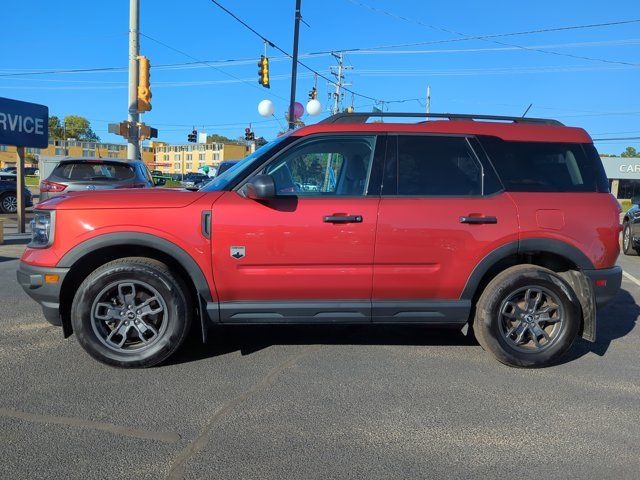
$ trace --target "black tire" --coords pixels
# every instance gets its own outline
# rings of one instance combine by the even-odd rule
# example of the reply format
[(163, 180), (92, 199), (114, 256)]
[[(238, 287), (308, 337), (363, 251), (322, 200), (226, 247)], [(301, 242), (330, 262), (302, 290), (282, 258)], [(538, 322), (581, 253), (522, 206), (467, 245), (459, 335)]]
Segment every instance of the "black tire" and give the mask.
[(0, 195), (0, 212), (7, 214), (12, 214), (17, 212), (17, 194), (13, 192), (8, 192)]
[[(166, 265), (153, 259), (138, 257), (130, 257), (112, 261), (98, 268), (83, 281), (75, 295), (71, 311), (72, 326), (80, 344), (92, 357), (106, 364), (126, 368), (155, 366), (170, 357), (182, 344), (189, 332), (193, 310), (188, 299), (186, 288), (181, 280), (172, 274)], [(124, 341), (123, 347), (117, 348), (116, 340)], [(124, 331), (124, 335), (117, 334), (108, 336), (116, 330)], [(137, 317), (146, 307), (151, 311)], [(113, 296), (111, 303), (102, 299)], [(149, 304), (144, 306), (145, 293)], [(127, 307), (126, 303), (132, 303), (133, 308)], [(140, 335), (141, 327), (146, 335)], [(141, 337), (147, 337), (144, 343)]]
[(625, 223), (624, 225), (622, 237), (622, 248), (625, 255), (637, 255), (637, 251), (635, 249), (633, 245), (633, 240), (631, 234), (631, 227), (629, 223)]
[[(579, 331), (581, 320), (581, 308), (578, 299), (570, 286), (560, 277), (551, 270), (532, 265), (518, 265), (501, 272), (486, 286), (477, 303), (474, 324), (474, 333), (481, 346), (503, 364), (514, 367), (538, 368), (548, 366), (557, 362), (559, 358), (569, 350)], [(549, 307), (555, 318), (550, 318), (548, 323), (543, 320), (533, 320), (544, 317), (533, 313), (541, 313), (546, 307), (538, 310), (516, 309), (514, 300), (520, 295), (526, 296), (522, 305), (526, 306), (528, 292), (532, 292), (528, 298), (535, 301), (538, 291), (541, 296), (538, 301)], [(536, 326), (544, 329), (546, 336), (534, 334)], [(524, 331), (521, 341), (528, 339), (527, 345), (518, 343), (518, 333)], [(523, 328), (508, 335), (520, 322)], [(521, 320), (512, 320), (513, 316)], [(544, 344), (539, 348), (539, 341)], [(553, 305), (557, 306), (554, 312)]]

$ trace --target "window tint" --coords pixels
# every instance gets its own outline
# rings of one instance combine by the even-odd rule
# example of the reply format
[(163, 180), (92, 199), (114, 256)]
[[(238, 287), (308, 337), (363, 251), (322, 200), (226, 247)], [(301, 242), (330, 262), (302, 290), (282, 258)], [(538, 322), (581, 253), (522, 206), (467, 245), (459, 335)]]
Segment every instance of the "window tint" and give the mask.
[(119, 181), (131, 179), (135, 177), (135, 172), (133, 166), (125, 164), (115, 163), (89, 162), (65, 162), (58, 165), (54, 170), (52, 175), (62, 179), (74, 181)]
[(307, 141), (287, 152), (264, 170), (265, 173), (273, 176), (275, 182), (277, 195), (283, 195), (317, 196), (322, 195), (364, 195), (366, 191), (368, 178), (375, 145), (375, 137), (362, 137), (340, 136), (339, 137), (318, 139)]
[(480, 195), (482, 191), (482, 168), (469, 149), (465, 138), (455, 137), (421, 136), (398, 136), (397, 159), (397, 195), (436, 196), (461, 196)]
[(507, 191), (547, 192), (587, 192), (608, 191), (607, 179), (599, 157), (593, 146), (567, 143), (525, 142), (509, 142), (493, 137), (483, 137), (481, 141)]

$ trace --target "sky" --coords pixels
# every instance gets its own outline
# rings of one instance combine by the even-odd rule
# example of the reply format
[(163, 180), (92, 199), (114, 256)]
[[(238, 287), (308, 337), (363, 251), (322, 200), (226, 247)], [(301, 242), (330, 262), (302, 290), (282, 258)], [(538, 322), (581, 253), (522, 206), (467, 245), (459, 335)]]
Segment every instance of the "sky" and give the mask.
[[(345, 53), (346, 79), (355, 95), (353, 100), (355, 111), (370, 111), (374, 105), (389, 111), (424, 112), (427, 85), (431, 90), (431, 111), (521, 116), (531, 103), (528, 116), (555, 118), (568, 125), (585, 128), (595, 139), (618, 139), (595, 143), (601, 153), (619, 154), (628, 145), (640, 150), (640, 111), (640, 23), (474, 39), (470, 37), (635, 20), (640, 20), (640, 2), (634, 0), (602, 2), (580, 0), (492, 1), (461, 0), (454, 2), (419, 0), (302, 0), (300, 42), (301, 62), (327, 77), (336, 60), (330, 53), (306, 54), (356, 49)], [(257, 137), (274, 138), (286, 123), (284, 119), (290, 91), (291, 60), (272, 47), (266, 47), (271, 69), (271, 89), (258, 86), (257, 62), (265, 47), (262, 40), (208, 0), (141, 0), (141, 53), (151, 59), (152, 111), (142, 116), (145, 123), (159, 129), (159, 140), (183, 144), (192, 128), (235, 138), (243, 135), (250, 123)], [(128, 0), (112, 0), (107, 2), (26, 0), (2, 0), (2, 40), (0, 44), (0, 96), (45, 104), (56, 116), (85, 115), (103, 141), (122, 143), (123, 139), (107, 132), (107, 125), (127, 119)], [(222, 4), (288, 54), (292, 51), (295, 0), (248, 1), (218, 0)], [(296, 99), (305, 105), (314, 82), (314, 74), (299, 65)], [(317, 87), (324, 112), (318, 117), (303, 116), (305, 123), (314, 123), (329, 114), (327, 79), (317, 78)], [(264, 99), (272, 99), (276, 108), (275, 117), (262, 118), (256, 107)], [(113, 67), (113, 70), (88, 73), (33, 74), (43, 71)], [(352, 103), (351, 93), (344, 92), (343, 108)]]

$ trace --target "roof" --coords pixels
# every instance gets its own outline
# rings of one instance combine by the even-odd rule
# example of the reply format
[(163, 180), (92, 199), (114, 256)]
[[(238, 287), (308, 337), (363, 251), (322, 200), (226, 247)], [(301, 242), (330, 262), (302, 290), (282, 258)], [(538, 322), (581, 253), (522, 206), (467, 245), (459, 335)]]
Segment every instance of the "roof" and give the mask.
[[(293, 132), (292, 136), (302, 136), (323, 133), (367, 132), (378, 133), (425, 133), (448, 134), (481, 135), (495, 136), (504, 140), (515, 141), (582, 143), (591, 143), (592, 139), (584, 129), (572, 127), (567, 127), (553, 120), (515, 117), (501, 117), (476, 115), (432, 114), (428, 117), (435, 116), (438, 120), (423, 121), (418, 123), (365, 123), (368, 118), (377, 118), (381, 114), (339, 114), (329, 118), (317, 124), (303, 127)], [(426, 114), (396, 114), (385, 112), (382, 117), (426, 117)], [(452, 118), (449, 120), (441, 120), (441, 118)]]

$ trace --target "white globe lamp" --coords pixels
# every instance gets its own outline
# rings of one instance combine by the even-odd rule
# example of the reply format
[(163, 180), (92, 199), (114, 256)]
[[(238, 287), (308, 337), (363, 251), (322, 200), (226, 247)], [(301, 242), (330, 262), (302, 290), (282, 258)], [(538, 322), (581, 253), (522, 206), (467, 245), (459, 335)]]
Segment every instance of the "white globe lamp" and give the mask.
[(312, 116), (316, 116), (320, 114), (322, 111), (322, 106), (320, 102), (316, 99), (310, 99), (306, 106), (306, 110), (308, 114)]
[(265, 117), (269, 117), (273, 115), (275, 111), (275, 106), (273, 102), (270, 100), (266, 99), (261, 101), (258, 105), (258, 111), (261, 116)]

